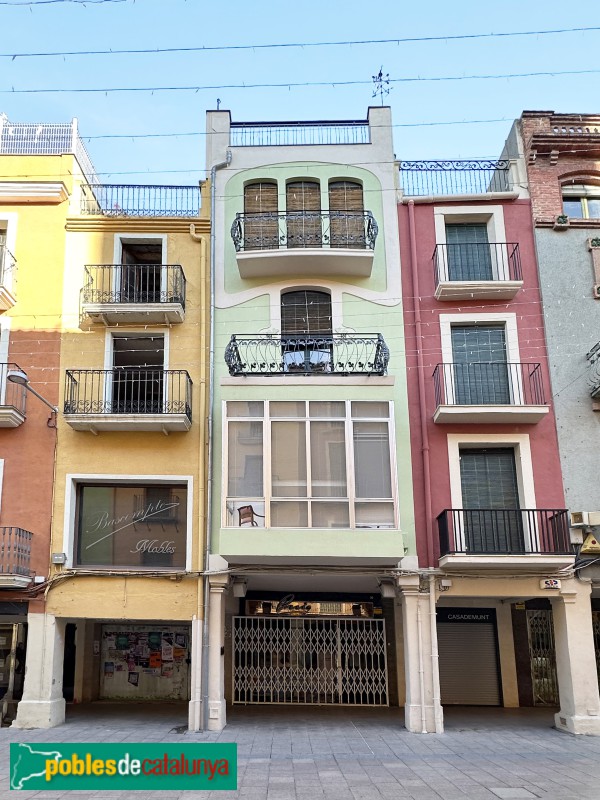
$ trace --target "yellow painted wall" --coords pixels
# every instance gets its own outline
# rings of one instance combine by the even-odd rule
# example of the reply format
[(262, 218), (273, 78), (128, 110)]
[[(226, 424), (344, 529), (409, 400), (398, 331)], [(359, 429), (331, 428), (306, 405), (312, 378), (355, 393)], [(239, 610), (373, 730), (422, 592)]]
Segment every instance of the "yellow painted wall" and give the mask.
[[(207, 220), (196, 222), (196, 234), (203, 234), (203, 242), (197, 242), (189, 235), (189, 223), (183, 220), (139, 219), (104, 219), (79, 217), (68, 220), (67, 229), (63, 307), (64, 328), (60, 366), (60, 408), (64, 400), (65, 372), (69, 368), (104, 369), (106, 330), (144, 330), (144, 326), (121, 326), (109, 329), (86, 321), (79, 328), (79, 296), (86, 264), (113, 264), (115, 235), (167, 234), (167, 264), (182, 264), (186, 280), (186, 301), (185, 322), (170, 327), (149, 325), (147, 331), (169, 334), (168, 369), (187, 369), (193, 382), (192, 427), (188, 433), (101, 432), (96, 436), (89, 432), (74, 431), (60, 416), (59, 421), (52, 540), (52, 552), (63, 552), (65, 497), (68, 474), (123, 475), (190, 475), (194, 476), (192, 548), (192, 570), (199, 571), (202, 565), (205, 518), (204, 472), (206, 449), (205, 431), (208, 322), (208, 257), (209, 229)], [(202, 616), (202, 581), (197, 578), (187, 578), (177, 582), (161, 577), (136, 577), (122, 578), (77, 576), (56, 584), (48, 594), (48, 610), (59, 616), (138, 620), (142, 619), (187, 620), (194, 614)]]

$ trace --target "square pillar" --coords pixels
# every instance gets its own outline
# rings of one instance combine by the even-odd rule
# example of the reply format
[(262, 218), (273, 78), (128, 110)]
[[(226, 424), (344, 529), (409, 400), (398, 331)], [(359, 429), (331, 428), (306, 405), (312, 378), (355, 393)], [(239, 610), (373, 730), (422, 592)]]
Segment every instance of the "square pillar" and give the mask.
[(419, 592), (419, 578), (415, 577), (413, 586), (407, 586), (404, 579), (401, 584), (403, 636), (405, 663), (405, 685), (406, 689), (405, 710), (405, 727), (410, 731), (416, 733), (443, 733), (443, 711), (440, 700), (439, 687), (439, 665), (437, 645), (437, 632), (435, 614), (435, 603), (428, 592)]
[(64, 642), (66, 620), (58, 619), (53, 614), (39, 613), (28, 613), (28, 639), (23, 696), (18, 705), (16, 718), (12, 726), (19, 728), (50, 728), (64, 723), (66, 704), (62, 694), (63, 676)]
[[(190, 671), (190, 699), (188, 707), (188, 729), (192, 731), (198, 731), (202, 730), (203, 717), (202, 716), (202, 655), (203, 633), (203, 620), (193, 617), (191, 624)], [(198, 591), (202, 591), (201, 584)]]
[(211, 583), (210, 590), (209, 621), (208, 712), (208, 731), (220, 731), (226, 726), (226, 703), (224, 695), (224, 651), (225, 595), (228, 587), (221, 585), (215, 585)]
[(587, 734), (600, 735), (600, 703), (593, 633), (590, 596), (592, 585), (573, 579), (569, 587), (564, 589), (560, 597), (552, 598), (552, 602), (558, 684), (560, 700), (560, 711), (554, 716), (557, 729), (576, 734)]

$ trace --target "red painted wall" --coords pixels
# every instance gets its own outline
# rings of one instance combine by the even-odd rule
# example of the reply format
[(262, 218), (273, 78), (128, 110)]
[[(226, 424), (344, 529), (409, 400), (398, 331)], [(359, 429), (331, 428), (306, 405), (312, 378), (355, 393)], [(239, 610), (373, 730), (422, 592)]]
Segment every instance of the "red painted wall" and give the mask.
[[(415, 298), (412, 281), (408, 205), (399, 205), (399, 220), (402, 284), (407, 360), (408, 389), (417, 541), (419, 564), (427, 567), (424, 487), (417, 365), (417, 349), (421, 349), (423, 356), (426, 397), (426, 416), (430, 450), (433, 533), (436, 562), (439, 549), (436, 517), (443, 510), (451, 507), (447, 438), (447, 434), (526, 433), (530, 438), (537, 508), (555, 509), (564, 508), (564, 497), (552, 400), (536, 264), (530, 202), (526, 200), (503, 202), (506, 242), (519, 242), (524, 285), (512, 301), (437, 301), (434, 296), (435, 289), (433, 255), (436, 243), (434, 224), (434, 206), (430, 204), (414, 204), (418, 276), (420, 297)], [(550, 412), (540, 423), (512, 425), (434, 424), (435, 403), (433, 373), (436, 365), (442, 362), (439, 314), (462, 313), (516, 313), (520, 362), (537, 362), (541, 364), (545, 396), (550, 405)], [(422, 340), (417, 342), (415, 327), (415, 304), (421, 305)], [(461, 201), (460, 206), (473, 205), (479, 211), (482, 205), (479, 201), (471, 204)], [(449, 201), (437, 205), (450, 206)]]

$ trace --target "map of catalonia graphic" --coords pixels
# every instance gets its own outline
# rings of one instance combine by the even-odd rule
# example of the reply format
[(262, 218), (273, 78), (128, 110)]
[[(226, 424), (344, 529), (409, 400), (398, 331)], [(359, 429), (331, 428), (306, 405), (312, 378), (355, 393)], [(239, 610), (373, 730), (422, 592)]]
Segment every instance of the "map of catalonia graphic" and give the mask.
[[(46, 771), (46, 760), (51, 759), (57, 761), (63, 757), (61, 752), (55, 751), (42, 751), (34, 749), (31, 745), (23, 743), (18, 743), (18, 756), (14, 763), (11, 773), (10, 780), (10, 788), (14, 790), (27, 789), (26, 782), (35, 777), (45, 777)], [(25, 757), (25, 763), (23, 763), (23, 757)]]

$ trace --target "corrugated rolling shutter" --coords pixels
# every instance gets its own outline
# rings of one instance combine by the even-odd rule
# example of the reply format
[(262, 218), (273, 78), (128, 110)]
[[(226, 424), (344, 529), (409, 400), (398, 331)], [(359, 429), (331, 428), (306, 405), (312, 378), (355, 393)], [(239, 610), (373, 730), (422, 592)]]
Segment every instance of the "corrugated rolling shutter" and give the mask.
[(501, 704), (496, 646), (495, 626), (491, 623), (472, 624), (468, 623), (438, 623), (438, 639), (441, 700), (443, 705), (483, 705), (496, 706)]

